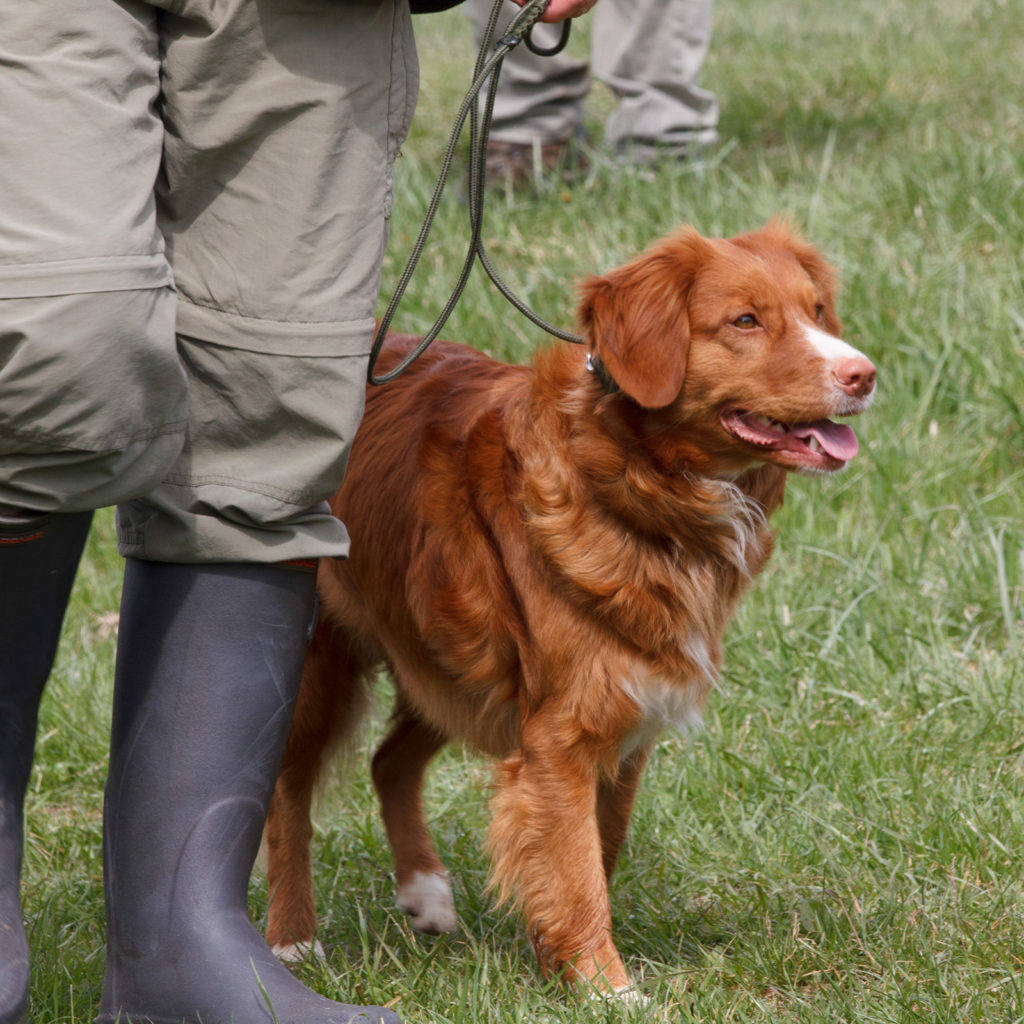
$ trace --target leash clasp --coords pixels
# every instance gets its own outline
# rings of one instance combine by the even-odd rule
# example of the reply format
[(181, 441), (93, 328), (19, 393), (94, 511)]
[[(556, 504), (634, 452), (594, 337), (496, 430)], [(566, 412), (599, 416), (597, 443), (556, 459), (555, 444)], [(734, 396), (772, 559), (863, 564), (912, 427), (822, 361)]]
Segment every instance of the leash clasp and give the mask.
[(561, 23), (560, 37), (552, 47), (543, 47), (533, 41), (533, 33), (538, 22), (533, 22), (529, 27), (524, 40), (528, 50), (539, 56), (545, 57), (557, 55), (566, 47), (570, 36), (571, 28), (571, 19), (567, 19)]

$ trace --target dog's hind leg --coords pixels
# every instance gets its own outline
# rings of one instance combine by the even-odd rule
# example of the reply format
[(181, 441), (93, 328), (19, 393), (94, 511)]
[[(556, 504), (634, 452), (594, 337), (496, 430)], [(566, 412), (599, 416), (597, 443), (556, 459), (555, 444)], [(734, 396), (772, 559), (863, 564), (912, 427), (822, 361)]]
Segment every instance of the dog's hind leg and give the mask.
[(388, 733), (372, 760), (372, 776), (380, 800), (385, 828), (395, 859), (398, 907), (409, 915), (412, 925), (418, 930), (433, 934), (451, 931), (455, 928), (456, 919), (449, 877), (432, 841), (425, 821), (422, 804), (422, 793), (427, 766), (433, 757), (446, 743), (446, 739), (422, 720), (403, 698), (399, 695)]
[(306, 653), (301, 687), (264, 834), (270, 898), (266, 939), (280, 960), (299, 961), (310, 954), (323, 955), (315, 936), (317, 924), (313, 888), (311, 845), (313, 834), (311, 818), (312, 801), (322, 772), (335, 748), (354, 731), (368, 703), (364, 679), (364, 665), (351, 653), (346, 637), (326, 619), (320, 620)]
[(606, 878), (610, 879), (615, 869), (621, 847), (626, 837), (636, 795), (649, 754), (649, 747), (635, 752), (621, 762), (617, 774), (612, 777), (603, 777), (599, 783), (597, 800), (599, 829), (601, 838), (603, 863)]

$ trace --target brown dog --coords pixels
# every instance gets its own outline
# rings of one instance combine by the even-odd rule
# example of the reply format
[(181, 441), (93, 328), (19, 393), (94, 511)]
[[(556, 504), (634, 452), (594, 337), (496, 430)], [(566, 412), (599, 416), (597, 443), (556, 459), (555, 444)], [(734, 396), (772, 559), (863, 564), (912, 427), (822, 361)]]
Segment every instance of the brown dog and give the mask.
[[(310, 800), (327, 751), (348, 732), (364, 706), (363, 691), (381, 662), (392, 670), (398, 694), (391, 730), (373, 759), (373, 774), (395, 860), (400, 905), (424, 931), (455, 926), (449, 879), (427, 833), (421, 803), (423, 776), (431, 757), (447, 742), (461, 741), (499, 760), (489, 844), (498, 891), (522, 907), (542, 970), (619, 992), (631, 983), (613, 941), (607, 890), (648, 752), (662, 727), (695, 724), (719, 670), (722, 634), (736, 601), (767, 560), (773, 543), (766, 519), (782, 500), (787, 470), (815, 473), (839, 470), (858, 450), (853, 431), (830, 420), (865, 410), (874, 390), (875, 366), (839, 338), (832, 271), (814, 248), (775, 224), (732, 240), (707, 240), (688, 229), (663, 241), (628, 265), (585, 282), (578, 316), (587, 350), (564, 344), (539, 353), (534, 366), (504, 366), (465, 346), (437, 342), (397, 383), (371, 390), (346, 480), (332, 505), (353, 536), (352, 557), (320, 565), (321, 620), (309, 652), (300, 701), (268, 824), (271, 944), (283, 952), (313, 944), (315, 927), (310, 860)], [(381, 367), (393, 366), (416, 340), (396, 335), (386, 347)]]

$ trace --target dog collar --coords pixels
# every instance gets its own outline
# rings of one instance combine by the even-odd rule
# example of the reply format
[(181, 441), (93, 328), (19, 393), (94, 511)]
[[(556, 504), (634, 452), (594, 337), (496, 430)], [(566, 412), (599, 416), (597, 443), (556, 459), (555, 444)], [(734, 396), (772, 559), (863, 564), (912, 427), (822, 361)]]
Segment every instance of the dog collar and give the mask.
[(610, 395), (620, 392), (620, 387), (608, 372), (599, 358), (596, 353), (588, 352), (586, 356), (586, 367), (589, 372), (594, 374), (601, 385), (606, 394)]

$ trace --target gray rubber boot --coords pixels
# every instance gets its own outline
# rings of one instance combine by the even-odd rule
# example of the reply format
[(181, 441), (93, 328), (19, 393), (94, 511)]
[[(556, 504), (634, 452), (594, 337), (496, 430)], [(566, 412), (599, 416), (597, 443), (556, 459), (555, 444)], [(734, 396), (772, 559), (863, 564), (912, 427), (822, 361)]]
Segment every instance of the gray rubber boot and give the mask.
[(0, 1024), (18, 1024), (26, 1018), (29, 986), (29, 955), (20, 902), (20, 877), (23, 846), (23, 804), (34, 752), (39, 703), (54, 660), (64, 614), (92, 516), (91, 512), (48, 516), (21, 515), (0, 510)]
[(335, 1004), (306, 988), (278, 961), (247, 916), (247, 888), (294, 708), (314, 602), (314, 574), (280, 566), (240, 565), (175, 565), (128, 560), (123, 591), (109, 771), (104, 812), (104, 853), (108, 935), (106, 973), (98, 1022), (135, 1021), (200, 1024), (397, 1024), (398, 1016), (386, 1009)]

